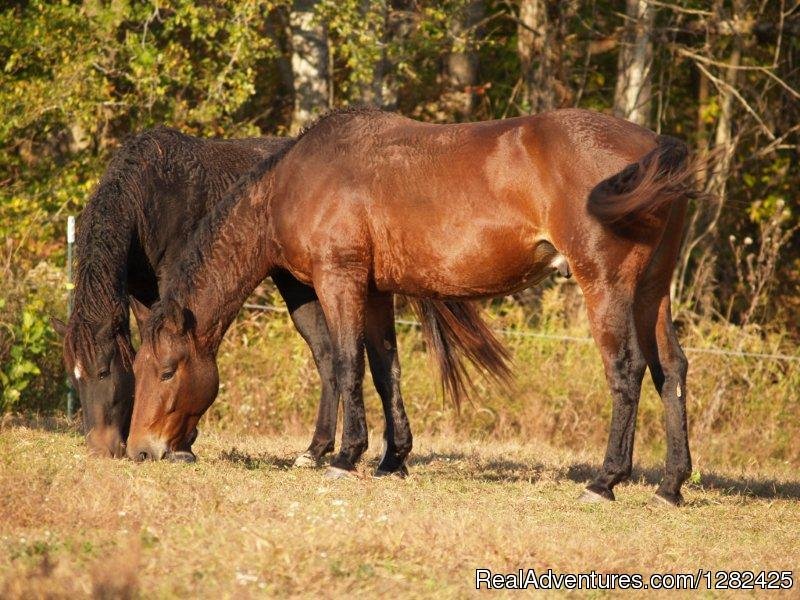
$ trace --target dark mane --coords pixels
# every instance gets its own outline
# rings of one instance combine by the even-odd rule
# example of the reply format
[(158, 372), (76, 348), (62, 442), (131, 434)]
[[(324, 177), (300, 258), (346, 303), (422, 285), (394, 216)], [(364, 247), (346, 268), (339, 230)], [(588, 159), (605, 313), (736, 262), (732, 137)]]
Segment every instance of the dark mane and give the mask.
[[(65, 350), (75, 359), (93, 360), (96, 352), (95, 332), (104, 326), (128, 331), (128, 303), (124, 273), (134, 216), (133, 205), (141, 203), (146, 186), (145, 181), (153, 176), (147, 172), (147, 155), (157, 153), (157, 140), (163, 133), (172, 132), (164, 127), (129, 138), (115, 154), (80, 216), (76, 241), (76, 290), (74, 310), (65, 339)], [(129, 343), (119, 343), (124, 360), (132, 359), (132, 350)]]
[(350, 118), (365, 115), (367, 116), (387, 112), (382, 109), (373, 105), (363, 104), (356, 104), (327, 111), (301, 129), (296, 138), (297, 142), (311, 132), (327, 125), (334, 126), (336, 122), (343, 118)]
[[(73, 358), (91, 360), (96, 356), (96, 332), (108, 327), (116, 339), (124, 360), (132, 359), (133, 350), (130, 344), (128, 291), (127, 282), (129, 253), (134, 239), (138, 236), (140, 244), (147, 245), (154, 229), (148, 206), (157, 193), (174, 186), (187, 195), (188, 201), (199, 201), (194, 196), (189, 197), (190, 189), (201, 189), (208, 198), (219, 198), (234, 179), (227, 164), (243, 152), (267, 154), (282, 141), (268, 138), (255, 138), (236, 140), (204, 140), (164, 126), (129, 137), (114, 155), (86, 205), (79, 219), (76, 243), (76, 291), (74, 309), (65, 338), (65, 352)], [(235, 148), (239, 154), (225, 151), (210, 155), (211, 148), (216, 146)], [(203, 164), (202, 159), (212, 160), (218, 169), (213, 169)]]
[(170, 265), (159, 275), (169, 286), (163, 292), (161, 298), (152, 307), (147, 330), (144, 334), (145, 341), (152, 341), (168, 321), (178, 318), (175, 312), (185, 305), (188, 297), (192, 292), (197, 272), (206, 261), (221, 227), (226, 221), (230, 213), (240, 202), (261, 192), (265, 177), (274, 168), (296, 143), (296, 139), (287, 139), (285, 144), (277, 151), (258, 162), (251, 170), (237, 180), (221, 199), (198, 223), (192, 232), (179, 259)]
[(220, 229), (236, 206), (245, 199), (266, 194), (264, 187), (272, 184), (267, 176), (299, 140), (314, 132), (337, 125), (340, 119), (385, 112), (376, 107), (365, 105), (354, 105), (330, 111), (322, 115), (302, 130), (298, 136), (261, 161), (247, 173), (238, 179), (222, 198), (203, 218), (193, 230), (178, 260), (159, 274), (159, 279), (164, 281), (168, 287), (162, 291), (161, 299), (152, 306), (147, 330), (144, 334), (144, 340), (151, 343), (168, 322), (177, 323), (183, 316), (178, 312), (185, 306), (195, 287), (198, 271), (207, 262)]

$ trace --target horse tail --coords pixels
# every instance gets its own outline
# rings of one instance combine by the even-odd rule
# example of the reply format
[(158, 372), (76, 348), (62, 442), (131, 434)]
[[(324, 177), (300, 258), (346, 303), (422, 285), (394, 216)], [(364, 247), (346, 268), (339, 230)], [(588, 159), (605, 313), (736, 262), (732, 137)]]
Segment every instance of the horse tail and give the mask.
[(670, 136), (658, 135), (657, 146), (638, 161), (627, 166), (620, 172), (602, 181), (590, 191), (588, 202), (588, 211), (603, 224), (613, 225), (631, 221), (647, 220), (661, 208), (682, 197), (687, 197), (692, 194), (690, 181), (693, 173), (688, 160), (688, 149), (685, 143)]
[(411, 298), (410, 302), (421, 323), (423, 334), (439, 366), (443, 389), (459, 408), (462, 398), (467, 397), (472, 386), (464, 359), (471, 363), (483, 374), (498, 383), (506, 384), (511, 380), (510, 354), (482, 319), (476, 303), (465, 301), (445, 301), (417, 298)]

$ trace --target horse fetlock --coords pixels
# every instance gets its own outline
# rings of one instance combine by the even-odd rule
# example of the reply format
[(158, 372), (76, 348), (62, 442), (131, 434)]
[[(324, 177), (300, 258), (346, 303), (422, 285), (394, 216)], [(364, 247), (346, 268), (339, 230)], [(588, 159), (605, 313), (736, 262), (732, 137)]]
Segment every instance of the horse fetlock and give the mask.
[(407, 453), (403, 454), (395, 451), (385, 450), (382, 456), (377, 471), (388, 473), (393, 473), (399, 470), (405, 469), (405, 460)]
[(366, 449), (366, 444), (359, 444), (354, 446), (346, 447), (343, 446), (341, 450), (331, 462), (331, 466), (349, 471), (354, 471), (356, 463), (358, 462)]
[(325, 455), (333, 451), (334, 449), (334, 441), (321, 441), (314, 439), (305, 454), (310, 455), (314, 460), (319, 461)]
[(410, 437), (406, 440), (401, 440), (396, 442), (394, 449), (394, 454), (399, 457), (403, 460), (409, 455), (412, 450), (413, 445)]

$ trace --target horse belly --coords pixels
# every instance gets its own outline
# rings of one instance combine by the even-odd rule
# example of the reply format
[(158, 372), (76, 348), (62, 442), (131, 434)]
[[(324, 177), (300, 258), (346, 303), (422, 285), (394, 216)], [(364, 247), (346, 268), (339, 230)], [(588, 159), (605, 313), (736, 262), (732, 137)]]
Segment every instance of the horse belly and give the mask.
[(384, 236), (383, 243), (374, 245), (374, 280), (378, 290), (415, 295), (430, 295), (442, 297), (476, 297), (501, 295), (521, 289), (552, 271), (549, 264), (553, 257), (537, 250), (542, 239), (532, 227), (495, 227), (481, 226), (461, 229), (449, 235), (441, 235), (433, 228), (410, 229), (414, 234)]

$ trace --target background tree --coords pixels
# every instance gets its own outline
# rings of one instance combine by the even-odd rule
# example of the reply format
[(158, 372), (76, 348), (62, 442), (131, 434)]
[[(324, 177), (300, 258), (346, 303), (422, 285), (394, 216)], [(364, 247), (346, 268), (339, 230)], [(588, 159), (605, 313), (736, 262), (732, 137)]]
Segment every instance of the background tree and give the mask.
[(615, 115), (644, 126), (649, 125), (651, 109), (651, 79), (653, 52), (652, 45), (652, 33), (655, 9), (648, 0), (626, 0), (626, 19), (624, 41), (619, 50), (618, 57), (618, 70), (616, 80), (613, 111)]
[(293, 76), (294, 98), (294, 108), (290, 130), (295, 133), (316, 116), (322, 113), (330, 106), (331, 99), (328, 68), (329, 56), (326, 26), (319, 19), (316, 11), (319, 4), (318, 0), (296, 0), (290, 12), (292, 56), (291, 62)]
[(467, 118), (472, 112), (475, 99), (475, 89), (478, 83), (479, 57), (475, 47), (477, 40), (477, 30), (484, 15), (485, 9), (483, 0), (469, 0), (450, 24), (449, 32), (453, 45), (445, 57), (443, 73), (444, 83), (443, 101), (448, 112)]

